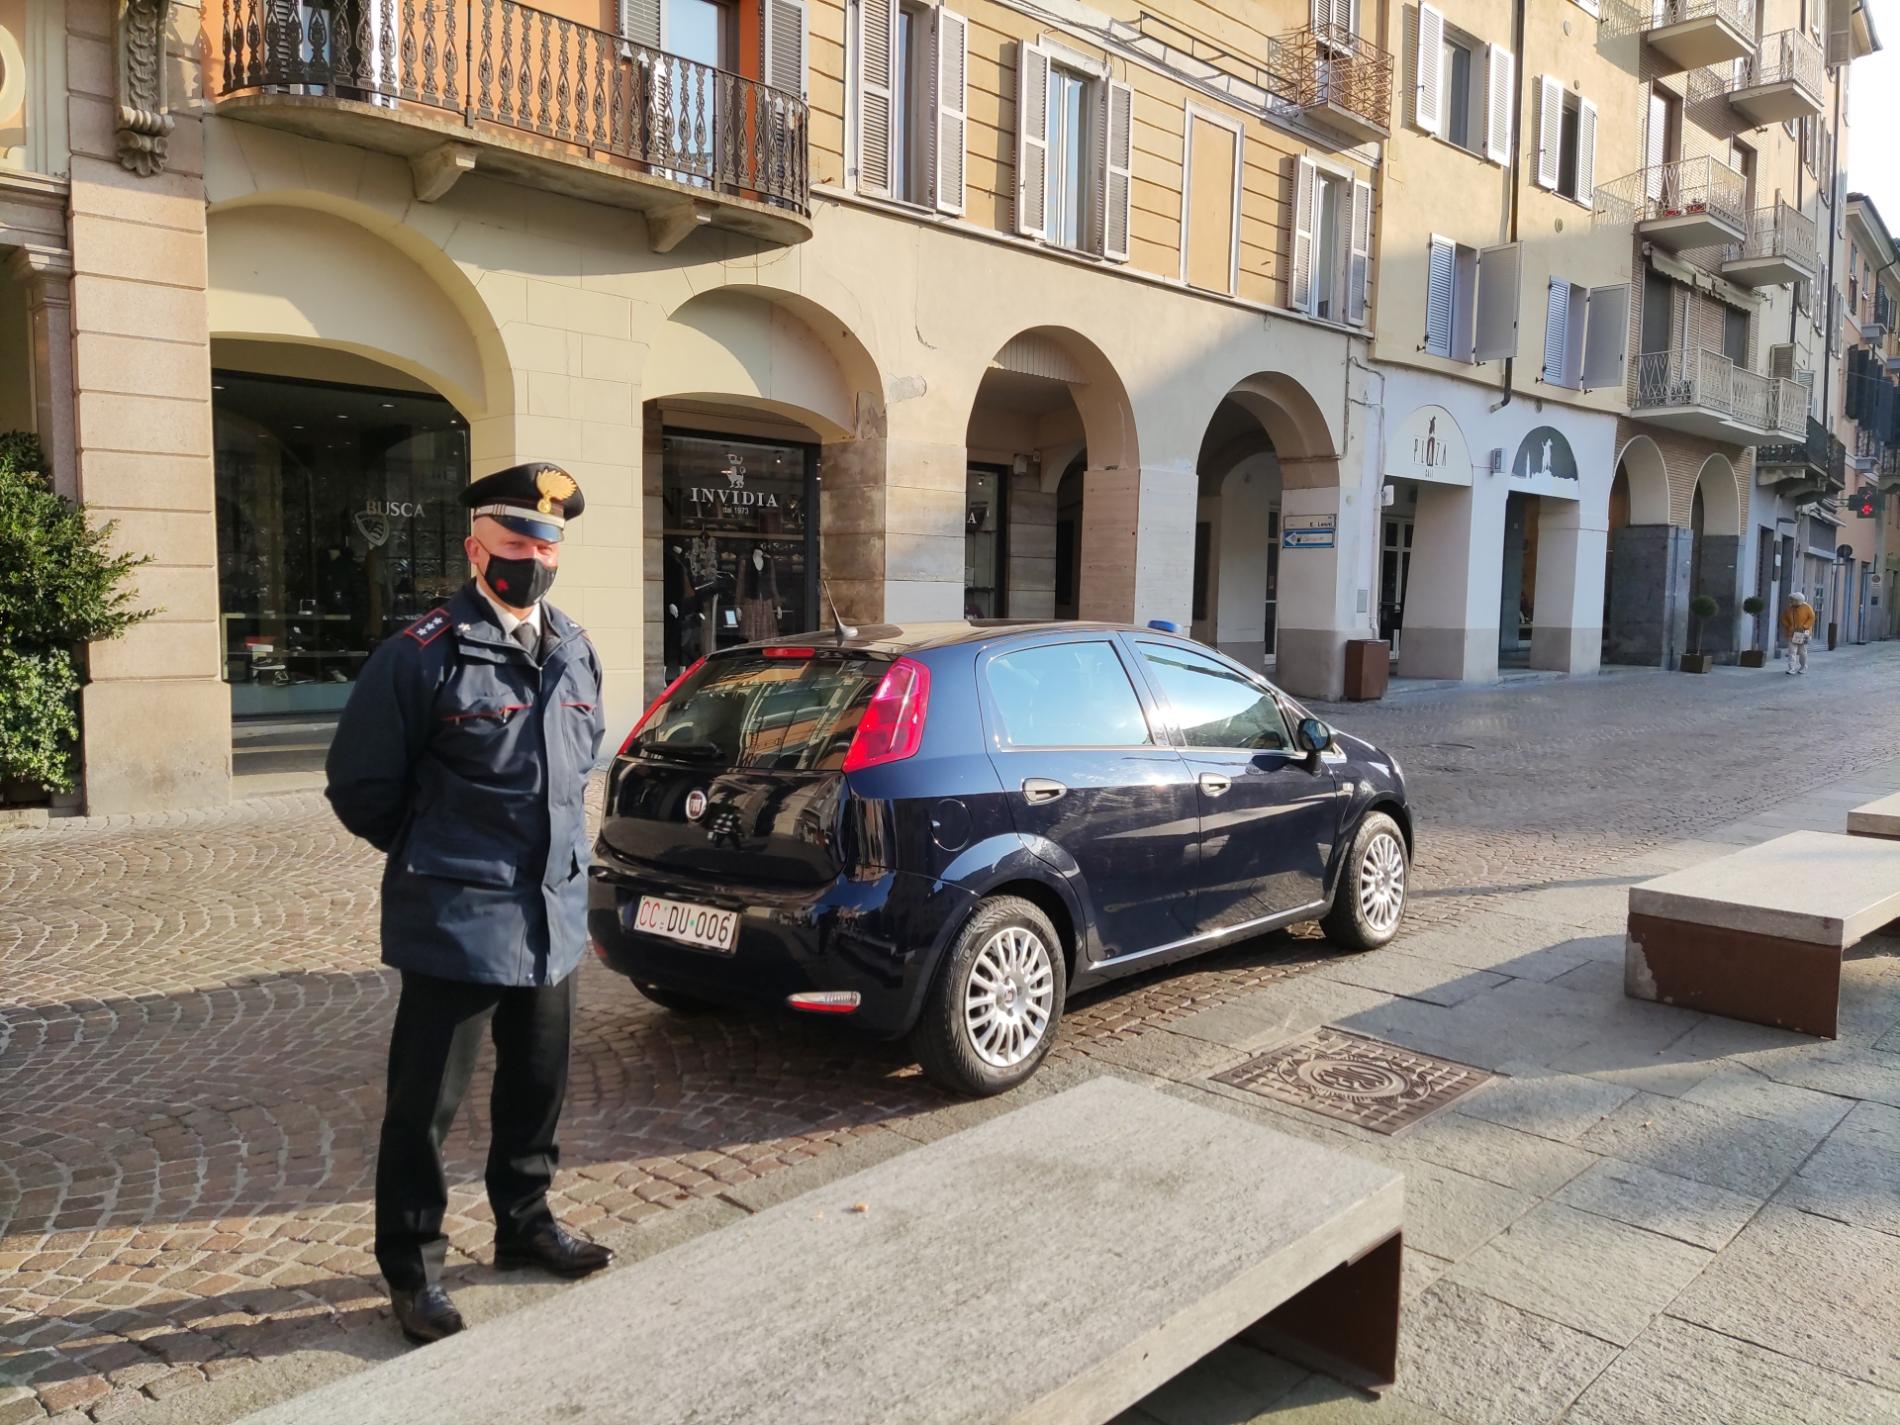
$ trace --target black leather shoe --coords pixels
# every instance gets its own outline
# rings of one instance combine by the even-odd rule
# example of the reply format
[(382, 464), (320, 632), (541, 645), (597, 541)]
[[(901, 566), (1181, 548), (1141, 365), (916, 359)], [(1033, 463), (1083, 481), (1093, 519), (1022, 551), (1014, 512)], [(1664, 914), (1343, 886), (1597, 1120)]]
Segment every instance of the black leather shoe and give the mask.
[(521, 1238), (496, 1243), (495, 1266), (502, 1271), (536, 1266), (558, 1276), (574, 1278), (585, 1276), (609, 1265), (615, 1257), (611, 1250), (582, 1236), (568, 1232), (557, 1223), (550, 1222), (531, 1231)]
[(464, 1321), (445, 1289), (439, 1286), (430, 1286), (417, 1291), (392, 1291), (391, 1300), (396, 1320), (406, 1339), (419, 1344), (428, 1344), (458, 1333), (464, 1329)]

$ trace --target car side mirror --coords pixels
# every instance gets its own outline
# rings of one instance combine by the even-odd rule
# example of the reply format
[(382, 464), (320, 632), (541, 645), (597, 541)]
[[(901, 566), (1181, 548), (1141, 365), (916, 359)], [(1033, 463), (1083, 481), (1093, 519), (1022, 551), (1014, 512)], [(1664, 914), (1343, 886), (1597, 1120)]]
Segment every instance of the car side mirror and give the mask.
[(1312, 754), (1322, 753), (1330, 747), (1332, 741), (1330, 731), (1323, 722), (1316, 718), (1308, 717), (1300, 721), (1296, 730), (1296, 739), (1301, 749)]

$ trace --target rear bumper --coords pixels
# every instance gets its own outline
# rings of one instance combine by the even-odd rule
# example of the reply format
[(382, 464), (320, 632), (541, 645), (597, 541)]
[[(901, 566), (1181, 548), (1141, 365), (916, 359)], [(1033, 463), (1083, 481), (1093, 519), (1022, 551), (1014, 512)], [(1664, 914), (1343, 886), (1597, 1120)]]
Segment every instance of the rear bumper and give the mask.
[[(839, 879), (814, 888), (735, 888), (620, 862), (602, 848), (589, 872), (588, 929), (600, 957), (608, 967), (634, 980), (723, 1004), (784, 1008), (787, 995), (812, 990), (857, 991), (862, 999), (855, 1013), (835, 1016), (876, 1037), (898, 1037), (914, 1026), (942, 951), (977, 899), (971, 892), (907, 872), (888, 872), (866, 880)], [(731, 955), (703, 950), (630, 929), (643, 893), (736, 912), (740, 918), (738, 941)]]

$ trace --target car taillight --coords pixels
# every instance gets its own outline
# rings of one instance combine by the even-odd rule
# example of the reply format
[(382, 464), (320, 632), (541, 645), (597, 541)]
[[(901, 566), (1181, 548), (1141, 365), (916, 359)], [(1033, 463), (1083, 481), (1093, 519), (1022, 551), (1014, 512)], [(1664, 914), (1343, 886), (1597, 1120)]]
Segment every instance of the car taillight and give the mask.
[(625, 756), (632, 743), (639, 733), (654, 717), (684, 682), (691, 678), (706, 663), (706, 657), (702, 656), (667, 686), (664, 690), (649, 706), (621, 744), (618, 755)]
[(927, 667), (907, 658), (898, 659), (888, 668), (860, 721), (841, 768), (847, 773), (909, 758), (920, 749), (927, 711), (930, 679)]

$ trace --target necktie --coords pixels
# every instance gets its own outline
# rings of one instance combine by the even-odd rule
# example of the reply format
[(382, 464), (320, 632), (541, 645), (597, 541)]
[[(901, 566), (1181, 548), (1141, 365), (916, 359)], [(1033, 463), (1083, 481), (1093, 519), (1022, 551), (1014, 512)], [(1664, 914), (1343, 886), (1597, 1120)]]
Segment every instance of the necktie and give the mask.
[(539, 640), (535, 627), (522, 622), (513, 629), (511, 636), (521, 647), (532, 655), (537, 652)]

